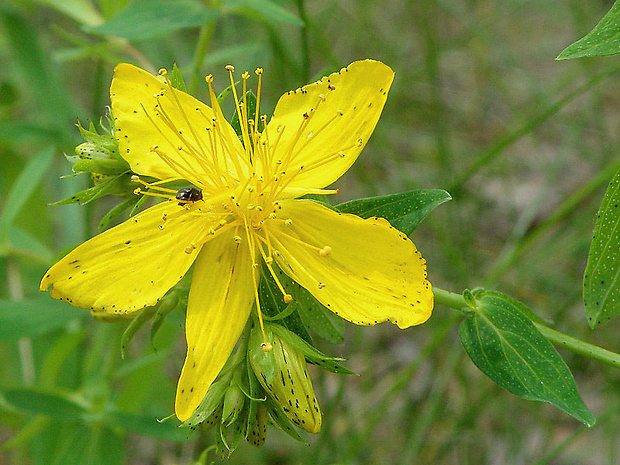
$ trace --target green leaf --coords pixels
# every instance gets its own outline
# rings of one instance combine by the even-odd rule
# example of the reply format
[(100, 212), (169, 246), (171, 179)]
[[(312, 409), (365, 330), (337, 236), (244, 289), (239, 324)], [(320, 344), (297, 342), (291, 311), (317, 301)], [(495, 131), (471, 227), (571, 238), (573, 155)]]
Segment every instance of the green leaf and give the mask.
[(291, 13), (271, 0), (226, 0), (222, 6), (222, 10), (228, 13), (234, 13), (246, 16), (251, 19), (261, 21), (273, 27), (277, 27), (278, 23), (285, 23), (300, 27), (304, 27), (304, 22), (297, 16)]
[(435, 208), (445, 202), (451, 200), (450, 193), (440, 189), (430, 189), (428, 190), (415, 190), (402, 193), (356, 200), (337, 205), (336, 209), (341, 212), (354, 214), (363, 218), (376, 217), (382, 217), (386, 219), (396, 228), (405, 234), (410, 235), (424, 218)]
[(301, 351), (309, 362), (313, 364), (321, 367), (331, 372), (338, 374), (344, 374), (355, 375), (356, 373), (336, 362), (345, 361), (345, 359), (337, 357), (331, 357), (324, 354), (298, 336), (281, 325), (274, 324), (270, 324), (269, 328), (294, 347)]
[(187, 439), (187, 431), (179, 428), (177, 420), (161, 421), (154, 415), (140, 415), (124, 412), (113, 411), (107, 413), (108, 420), (112, 421), (116, 427), (120, 427), (129, 432), (141, 435), (151, 436), (157, 438), (173, 441), (183, 441)]
[(614, 55), (620, 52), (620, 2), (616, 1), (609, 12), (603, 18), (588, 34), (562, 51), (556, 59), (559, 60), (571, 59), (583, 57), (604, 56)]
[(120, 174), (90, 188), (76, 193), (62, 200), (52, 203), (52, 205), (63, 205), (75, 203), (86, 204), (106, 195), (112, 195), (132, 192), (129, 182), (129, 177), (124, 174)]
[(170, 72), (169, 77), (172, 87), (173, 87), (184, 92), (188, 92), (187, 91), (186, 85), (182, 74), (175, 61), (171, 73)]
[[(274, 266), (274, 271), (285, 290), (294, 297), (294, 301), (298, 304), (296, 308), (303, 324), (314, 333), (320, 337), (332, 343), (339, 343), (343, 341), (344, 337), (344, 320), (332, 312), (320, 303), (312, 294), (289, 277), (282, 271), (278, 268)], [(310, 340), (302, 334), (296, 333), (305, 339)], [(295, 329), (287, 324), (290, 330)], [(283, 320), (288, 323), (287, 319)]]
[(583, 296), (585, 309), (589, 324), (593, 329), (617, 316), (620, 312), (620, 237), (618, 233), (620, 226), (620, 170), (612, 178), (598, 212), (584, 276), (584, 287)]
[(86, 409), (63, 393), (50, 391), (48, 392), (37, 390), (36, 389), (13, 389), (4, 391), (3, 395), (10, 404), (24, 411), (35, 414), (43, 414), (59, 420), (78, 420), (82, 418), (86, 412)]
[(512, 297), (498, 291), (487, 290), (481, 288), (477, 288), (471, 291), (471, 295), (478, 300), (484, 296), (491, 296), (504, 300), (516, 308), (530, 320), (537, 323), (551, 325), (553, 321), (543, 318), (536, 314), (525, 304)]
[(135, 204), (142, 198), (138, 196), (134, 196), (117, 205), (107, 212), (105, 216), (100, 220), (98, 227), (99, 232), (101, 232), (108, 226), (112, 219), (121, 214), (126, 210), (136, 205)]
[[(266, 265), (263, 264), (261, 272), (261, 278), (259, 286), (259, 291), (260, 301), (263, 305), (266, 316), (277, 318), (279, 323), (283, 324), (290, 330), (311, 344), (312, 340), (300, 318), (298, 311), (298, 302), (294, 301), (288, 304), (284, 302), (282, 295), (274, 279), (271, 275)], [(278, 276), (284, 274), (274, 265), (274, 270)], [(278, 317), (278, 316), (287, 315), (284, 317)]]
[(53, 255), (52, 250), (36, 238), (26, 231), (14, 225), (13, 225), (9, 232), (8, 244), (0, 245), (0, 257), (13, 254), (37, 260), (47, 264), (52, 261)]
[(101, 15), (89, 0), (38, 0), (38, 3), (43, 4), (55, 9), (80, 23), (87, 25), (97, 25), (103, 21), (103, 19)]
[(475, 365), (495, 382), (514, 394), (525, 399), (547, 402), (557, 407), (590, 427), (594, 425), (596, 420), (581, 399), (571, 372), (551, 343), (539, 332), (531, 321), (509, 301), (496, 295), (483, 295), (479, 298), (475, 311), (460, 324), (459, 333), (462, 344)]
[(86, 28), (86, 31), (102, 35), (111, 35), (137, 41), (144, 40), (167, 35), (179, 29), (202, 26), (211, 23), (218, 19), (220, 15), (219, 11), (203, 6), (200, 2), (193, 0), (178, 0), (174, 1), (162, 0), (144, 0), (130, 3), (119, 14), (100, 26)]
[[(252, 91), (247, 91), (245, 97), (242, 101), (246, 101), (248, 110), (248, 120), (255, 120), (256, 107), (257, 99)], [(236, 108), (231, 121), (231, 125), (235, 131), (240, 140), (243, 141), (241, 129), (241, 125), (239, 115)], [(262, 125), (259, 120), (258, 132), (262, 131)], [(248, 126), (248, 132), (250, 132), (250, 128)]]
[(87, 310), (74, 308), (65, 302), (54, 300), (47, 296), (17, 301), (1, 299), (0, 304), (0, 340), (14, 339), (26, 336), (30, 337), (40, 335), (64, 327), (69, 320), (90, 315)]
[(41, 181), (48, 170), (52, 160), (54, 152), (52, 148), (47, 148), (36, 155), (28, 161), (13, 184), (9, 192), (0, 214), (0, 245), (4, 244), (8, 241), (11, 228), (15, 219)]

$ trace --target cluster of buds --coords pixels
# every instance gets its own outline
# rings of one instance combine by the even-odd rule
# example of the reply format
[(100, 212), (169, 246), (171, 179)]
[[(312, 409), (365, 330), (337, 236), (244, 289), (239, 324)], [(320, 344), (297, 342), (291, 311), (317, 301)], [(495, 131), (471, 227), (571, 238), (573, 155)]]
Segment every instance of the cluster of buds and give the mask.
[[(296, 428), (315, 434), (321, 430), (322, 416), (307, 369), (307, 362), (320, 365), (335, 373), (353, 373), (337, 363), (343, 359), (329, 357), (318, 351), (294, 333), (277, 324), (265, 323), (264, 334), (256, 324), (242, 340), (237, 350), (228, 361), (217, 380), (212, 384), (200, 405), (191, 417), (181, 425), (194, 429), (201, 427), (213, 427), (215, 431), (215, 441), (221, 455), (230, 455), (243, 439), (260, 448), (265, 442), (269, 416), (272, 422), (294, 438), (303, 441)], [(264, 351), (264, 337), (271, 343), (271, 350)]]
[(118, 142), (114, 136), (114, 128), (113, 119), (109, 110), (106, 117), (101, 120), (100, 124), (102, 131), (100, 135), (94, 125), (91, 121), (87, 130), (78, 121), (77, 125), (81, 134), (85, 141), (75, 148), (75, 155), (65, 157), (73, 164), (72, 170), (77, 173), (82, 172), (86, 172), (90, 173), (94, 184), (98, 185), (114, 177), (127, 172), (130, 170), (128, 163), (120, 156)]

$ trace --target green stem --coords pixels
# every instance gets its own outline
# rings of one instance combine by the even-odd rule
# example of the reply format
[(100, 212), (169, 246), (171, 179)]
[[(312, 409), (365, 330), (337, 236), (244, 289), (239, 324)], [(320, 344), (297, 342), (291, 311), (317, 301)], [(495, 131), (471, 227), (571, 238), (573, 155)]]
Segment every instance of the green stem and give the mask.
[(538, 330), (548, 339), (555, 344), (571, 351), (575, 353), (601, 362), (616, 368), (620, 368), (620, 354), (615, 353), (572, 337), (547, 327), (538, 323), (534, 323)]
[(443, 290), (435, 287), (433, 287), (433, 291), (436, 304), (440, 304), (448, 307), (454, 309), (459, 310), (463, 308), (467, 307), (467, 303), (462, 295)]
[(304, 25), (301, 29), (301, 36), (302, 74), (303, 82), (308, 82), (310, 79), (310, 52), (308, 32), (309, 28), (309, 20), (306, 13), (305, 0), (297, 0), (298, 13), (300, 18), (304, 23)]
[[(533, 323), (541, 333), (550, 341), (556, 345), (562, 347), (575, 353), (601, 362), (616, 368), (620, 368), (620, 354), (615, 353), (572, 337), (543, 325), (539, 323)], [(462, 295), (436, 288), (433, 288), (436, 304), (440, 304), (460, 311), (468, 306)]]
[[(198, 85), (202, 77), (201, 74), (201, 69), (206, 55), (209, 48), (216, 24), (216, 21), (212, 21), (201, 28), (194, 54), (192, 65), (192, 70), (188, 90), (190, 94), (195, 95), (198, 89)], [(208, 0), (204, 3), (209, 7), (216, 9), (220, 9), (220, 0)]]

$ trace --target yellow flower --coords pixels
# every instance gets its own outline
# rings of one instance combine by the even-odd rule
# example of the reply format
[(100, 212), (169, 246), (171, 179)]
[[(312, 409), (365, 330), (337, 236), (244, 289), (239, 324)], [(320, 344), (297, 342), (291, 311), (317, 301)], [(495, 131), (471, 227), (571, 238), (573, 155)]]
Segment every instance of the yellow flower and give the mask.
[[(134, 175), (141, 187), (136, 191), (167, 199), (77, 247), (46, 273), (39, 287), (57, 298), (99, 314), (126, 314), (157, 303), (194, 265), (186, 319), (187, 356), (178, 383), (175, 410), (180, 421), (189, 418), (229, 357), (253, 308), (261, 315), (257, 291), (261, 261), (271, 269), (273, 262), (330, 310), (355, 324), (371, 325), (388, 320), (403, 328), (422, 323), (432, 314), (433, 298), (424, 260), (411, 241), (382, 218), (362, 219), (354, 215), (342, 214), (311, 200), (298, 199), (307, 194), (332, 194), (338, 191), (323, 189), (341, 177), (356, 159), (375, 128), (393, 80), (394, 72), (383, 63), (369, 60), (355, 62), (344, 69), (282, 96), (270, 121), (259, 112), (262, 69), (258, 69), (258, 94), (255, 114), (249, 114), (243, 102), (249, 73), (243, 73), (243, 95), (233, 93), (242, 128), (242, 142), (222, 114), (208, 76), (212, 108), (170, 85), (163, 69), (157, 78), (129, 64), (117, 65), (111, 87), (111, 101), (120, 153), (136, 174), (161, 180), (150, 184)], [(178, 192), (163, 186), (172, 181), (184, 181), (198, 187)], [(293, 299), (281, 288), (285, 302)], [(234, 84), (233, 69), (229, 65), (230, 80)]]

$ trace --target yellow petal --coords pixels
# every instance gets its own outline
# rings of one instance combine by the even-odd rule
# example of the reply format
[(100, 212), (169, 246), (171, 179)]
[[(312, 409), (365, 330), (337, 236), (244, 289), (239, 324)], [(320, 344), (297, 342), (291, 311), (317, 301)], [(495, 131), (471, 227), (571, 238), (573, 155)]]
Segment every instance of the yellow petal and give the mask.
[(249, 248), (246, 242), (236, 243), (233, 238), (236, 232), (232, 231), (215, 238), (204, 246), (196, 262), (188, 304), (186, 324), (187, 356), (182, 370), (177, 389), (175, 409), (177, 417), (182, 421), (187, 420), (198, 406), (212, 383), (226, 362), (246, 323), (254, 300), (252, 261)]
[(271, 221), (268, 226), (272, 236), (272, 246), (280, 251), (279, 264), (282, 270), (313, 294), (320, 302), (335, 313), (356, 324), (371, 325), (388, 320), (402, 328), (422, 323), (430, 317), (433, 306), (433, 294), (427, 278), (425, 261), (412, 242), (382, 218), (362, 219), (354, 215), (337, 213), (324, 206), (308, 200), (289, 200), (281, 202), (282, 208), (278, 213), (278, 218), (292, 221)]
[[(332, 183), (345, 173), (354, 162), (374, 130), (386, 100), (394, 75), (393, 71), (386, 65), (378, 61), (366, 60), (353, 63), (339, 72), (323, 78), (319, 81), (283, 95), (278, 102), (272, 118), (261, 136), (262, 141), (267, 141), (271, 148), (271, 159), (283, 161), (281, 166), (292, 179), (288, 187), (321, 188)], [(259, 171), (265, 174), (266, 167), (258, 167)]]
[(110, 91), (112, 107), (120, 153), (136, 173), (161, 179), (182, 178), (207, 188), (209, 181), (225, 173), (236, 175), (232, 158), (245, 153), (232, 127), (222, 118), (217, 118), (217, 147), (214, 151), (212, 121), (214, 114), (211, 108), (186, 93), (171, 87), (143, 70), (128, 64), (119, 64), (115, 69)]
[[(51, 286), (50, 293), (53, 298), (64, 300), (77, 307), (89, 308), (94, 312), (123, 314), (154, 304), (183, 277), (195, 259), (199, 249), (188, 255), (183, 249), (196, 240), (196, 236), (205, 226), (204, 222), (196, 221), (194, 214), (173, 202), (167, 201), (150, 208), (119, 225), (83, 243), (54, 265), (45, 275), (39, 289), (46, 290)], [(168, 220), (163, 220), (164, 214)]]

